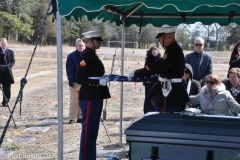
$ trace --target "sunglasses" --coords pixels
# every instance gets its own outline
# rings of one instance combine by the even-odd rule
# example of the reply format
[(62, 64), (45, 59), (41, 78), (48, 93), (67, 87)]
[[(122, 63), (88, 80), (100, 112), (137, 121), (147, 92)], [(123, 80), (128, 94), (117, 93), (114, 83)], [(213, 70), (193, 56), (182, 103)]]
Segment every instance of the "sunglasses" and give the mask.
[(203, 44), (194, 44), (196, 47), (199, 46), (201, 47)]
[(215, 83), (216, 82), (206, 80), (205, 83), (208, 84), (214, 85)]
[(187, 70), (185, 70), (184, 73), (187, 74), (190, 72)]

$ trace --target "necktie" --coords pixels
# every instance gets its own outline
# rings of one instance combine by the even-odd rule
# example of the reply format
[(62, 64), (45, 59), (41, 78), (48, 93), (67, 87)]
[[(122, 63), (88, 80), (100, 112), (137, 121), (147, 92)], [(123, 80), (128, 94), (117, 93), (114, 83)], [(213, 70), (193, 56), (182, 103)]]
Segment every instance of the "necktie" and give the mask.
[(201, 59), (201, 55), (199, 53), (198, 57), (198, 61), (202, 60)]

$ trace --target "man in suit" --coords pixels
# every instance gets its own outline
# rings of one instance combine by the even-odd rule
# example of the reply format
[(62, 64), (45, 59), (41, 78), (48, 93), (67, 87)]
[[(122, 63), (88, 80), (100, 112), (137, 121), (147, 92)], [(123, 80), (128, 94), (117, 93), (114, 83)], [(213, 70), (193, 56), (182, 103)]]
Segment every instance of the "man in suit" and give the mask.
[(194, 50), (192, 53), (187, 54), (185, 58), (185, 62), (191, 65), (193, 70), (193, 79), (194, 79), (200, 82), (202, 86), (205, 82), (205, 77), (210, 74), (212, 74), (213, 67), (212, 60), (212, 56), (203, 51), (204, 45), (204, 40), (200, 37), (199, 37), (195, 39), (194, 48), (195, 52)]
[[(0, 83), (2, 86), (3, 91), (4, 93), (3, 95), (2, 106), (5, 107), (7, 106), (9, 101), (10, 101), (11, 93), (11, 84), (15, 83), (14, 82), (14, 78), (12, 72), (12, 68), (15, 63), (15, 61), (14, 52), (11, 50), (7, 48), (7, 39), (5, 38), (1, 38), (0, 45)], [(4, 95), (5, 93), (5, 97)]]

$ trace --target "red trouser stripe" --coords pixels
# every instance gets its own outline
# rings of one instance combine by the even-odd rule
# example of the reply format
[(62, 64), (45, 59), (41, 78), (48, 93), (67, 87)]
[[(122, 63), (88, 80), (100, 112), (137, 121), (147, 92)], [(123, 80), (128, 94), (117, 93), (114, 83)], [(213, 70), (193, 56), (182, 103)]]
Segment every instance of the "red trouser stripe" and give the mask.
[(161, 108), (161, 112), (165, 112), (164, 108)]
[(83, 159), (86, 160), (87, 160), (87, 156), (86, 158), (87, 152), (87, 140), (88, 136), (87, 138), (88, 134), (88, 130), (89, 118), (90, 114), (89, 116), (90, 109), (91, 101), (88, 101), (86, 115), (85, 131), (84, 136), (84, 155)]

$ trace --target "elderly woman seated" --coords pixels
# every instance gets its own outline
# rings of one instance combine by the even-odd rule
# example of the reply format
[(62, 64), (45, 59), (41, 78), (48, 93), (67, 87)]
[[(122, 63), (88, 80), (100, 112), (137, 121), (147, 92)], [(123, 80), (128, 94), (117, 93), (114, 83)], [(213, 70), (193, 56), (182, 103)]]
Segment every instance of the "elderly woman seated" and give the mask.
[(238, 68), (232, 68), (228, 73), (228, 75), (229, 79), (225, 79), (222, 81), (226, 88), (226, 90), (228, 90), (237, 102), (240, 103), (240, 69)]
[(218, 75), (211, 74), (207, 76), (206, 77), (206, 82), (205, 80), (206, 85), (202, 88), (200, 93), (194, 96), (189, 96), (190, 100), (187, 104), (187, 105), (200, 104), (202, 109), (205, 114), (214, 115), (220, 115), (233, 116), (232, 112), (231, 111), (239, 113), (240, 111), (240, 104), (237, 103), (232, 96), (229, 91), (225, 90), (225, 86), (222, 83)]

